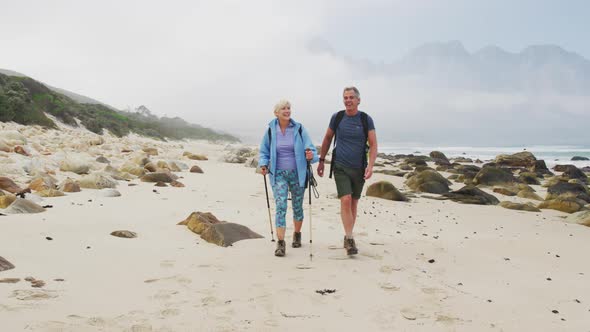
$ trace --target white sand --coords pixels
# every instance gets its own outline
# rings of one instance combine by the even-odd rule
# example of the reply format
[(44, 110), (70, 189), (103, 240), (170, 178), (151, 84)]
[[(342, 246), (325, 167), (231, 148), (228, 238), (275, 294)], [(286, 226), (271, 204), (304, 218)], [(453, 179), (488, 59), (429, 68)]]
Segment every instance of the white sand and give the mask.
[[(47, 282), (43, 288), (32, 288), (28, 282), (0, 283), (0, 330), (9, 331), (349, 331), (585, 331), (590, 327), (590, 265), (584, 255), (590, 251), (590, 228), (562, 222), (563, 213), (547, 209), (539, 213), (513, 211), (497, 206), (476, 206), (416, 197), (407, 203), (362, 197), (355, 233), (360, 254), (349, 259), (341, 248), (343, 234), (333, 180), (317, 177), (321, 197), (313, 200), (313, 260), (310, 260), (308, 201), (306, 195), (303, 248), (287, 248), (287, 257), (274, 258), (262, 177), (243, 165), (219, 162), (224, 146), (195, 142), (189, 143), (152, 144), (168, 147), (165, 154), (181, 156), (183, 151), (207, 154), (209, 161), (182, 160), (190, 166), (198, 164), (205, 174), (178, 173), (186, 188), (159, 187), (133, 180), (138, 186), (129, 187), (125, 181), (117, 185), (122, 197), (103, 198), (90, 188), (64, 197), (45, 198), (42, 204), (54, 205), (42, 214), (0, 216), (0, 255), (17, 267), (0, 273), (0, 279), (33, 277)], [(213, 212), (219, 219), (244, 224), (266, 238), (241, 241), (227, 248), (209, 244), (183, 226), (175, 225), (194, 211)], [(403, 178), (377, 174), (367, 183), (387, 179), (403, 190)], [(136, 239), (122, 239), (109, 235), (113, 230), (129, 230), (139, 233)], [(319, 295), (315, 290), (336, 289), (334, 294)], [(150, 141), (136, 138), (139, 145)], [(3, 158), (17, 158), (11, 153)], [(506, 196), (495, 194), (502, 201)]]

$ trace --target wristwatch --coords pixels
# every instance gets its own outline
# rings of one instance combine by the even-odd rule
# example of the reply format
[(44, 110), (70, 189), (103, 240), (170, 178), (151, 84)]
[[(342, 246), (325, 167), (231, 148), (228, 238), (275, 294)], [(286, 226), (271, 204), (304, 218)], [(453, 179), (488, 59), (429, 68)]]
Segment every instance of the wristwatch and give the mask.
[(320, 163), (321, 162), (324, 162), (325, 160), (325, 158), (319, 158)]

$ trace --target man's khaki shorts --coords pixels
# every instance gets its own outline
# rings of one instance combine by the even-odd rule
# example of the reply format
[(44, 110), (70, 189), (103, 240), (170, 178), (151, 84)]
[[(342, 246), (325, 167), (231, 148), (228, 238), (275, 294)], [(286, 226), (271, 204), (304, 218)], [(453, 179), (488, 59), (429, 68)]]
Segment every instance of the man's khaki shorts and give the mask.
[(338, 198), (340, 198), (347, 195), (351, 195), (353, 199), (359, 199), (361, 195), (365, 181), (364, 178), (364, 169), (351, 168), (345, 167), (334, 163), (334, 168), (333, 173), (335, 180), (337, 188)]

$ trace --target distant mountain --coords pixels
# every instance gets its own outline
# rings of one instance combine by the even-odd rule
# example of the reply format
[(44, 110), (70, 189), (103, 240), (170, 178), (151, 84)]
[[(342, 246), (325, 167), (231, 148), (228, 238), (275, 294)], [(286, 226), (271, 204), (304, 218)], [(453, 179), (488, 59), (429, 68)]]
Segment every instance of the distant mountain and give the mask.
[(484, 90), (490, 92), (516, 92), (549, 93), (581, 95), (590, 95), (590, 60), (555, 45), (531, 45), (517, 53), (508, 52), (496, 46), (487, 46), (473, 53), (468, 52), (460, 41), (429, 43), (413, 49), (401, 59), (394, 60), (388, 64), (377, 63), (362, 59), (351, 59), (337, 54), (326, 40), (314, 39), (307, 44), (309, 51), (316, 54), (328, 54), (341, 58), (348, 63), (357, 77), (380, 75), (399, 79), (410, 78), (414, 81), (429, 87), (438, 86), (447, 89), (474, 90)]
[[(114, 110), (116, 109), (111, 106), (91, 98), (63, 89), (54, 87), (44, 83), (42, 83), (46, 86), (51, 90), (64, 95), (75, 101), (79, 103), (94, 104), (100, 104), (108, 107)], [(0, 73), (8, 76), (27, 77), (26, 75), (13, 71), (0, 68)]]
[(159, 118), (151, 113), (144, 105), (133, 112), (124, 112), (115, 110), (101, 103), (81, 103), (62, 93), (43, 84), (19, 73), (3, 70), (8, 75), (0, 73), (0, 121), (6, 122), (11, 121), (23, 124), (35, 124), (53, 128), (57, 128), (56, 124), (45, 114), (51, 114), (61, 121), (72, 126), (78, 126), (78, 120), (89, 130), (99, 134), (105, 129), (118, 136), (123, 136), (131, 132), (160, 139), (170, 138), (175, 139), (189, 138), (230, 141), (239, 141), (236, 137), (226, 134), (218, 133), (208, 128), (188, 123), (180, 118)]

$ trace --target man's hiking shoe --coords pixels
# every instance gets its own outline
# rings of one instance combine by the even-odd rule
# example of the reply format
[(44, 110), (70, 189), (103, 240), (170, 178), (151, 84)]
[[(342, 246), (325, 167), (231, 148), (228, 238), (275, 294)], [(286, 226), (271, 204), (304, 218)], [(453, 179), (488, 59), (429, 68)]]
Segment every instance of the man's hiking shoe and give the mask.
[(344, 248), (346, 249), (347, 255), (356, 255), (358, 252), (354, 239), (352, 238), (347, 239), (345, 236), (344, 241)]
[(277, 245), (277, 247), (275, 251), (275, 256), (281, 257), (285, 256), (286, 250), (285, 240), (278, 240)]
[(301, 232), (294, 232), (293, 234), (293, 238), (292, 247), (295, 248), (300, 248), (301, 246)]

